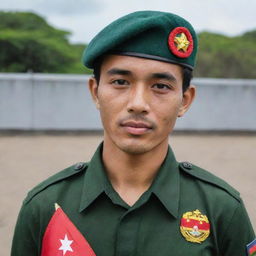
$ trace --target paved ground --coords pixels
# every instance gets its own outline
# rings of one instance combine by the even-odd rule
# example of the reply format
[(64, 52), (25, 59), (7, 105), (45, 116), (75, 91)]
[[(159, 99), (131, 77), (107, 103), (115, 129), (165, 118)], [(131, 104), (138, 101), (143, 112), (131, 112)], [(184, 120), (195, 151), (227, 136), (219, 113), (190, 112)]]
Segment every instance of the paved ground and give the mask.
[[(28, 190), (50, 175), (76, 162), (88, 160), (102, 139), (100, 135), (79, 135), (75, 136), (67, 135), (55, 136), (51, 135), (23, 136), (0, 136), (0, 164), (1, 168), (0, 175), (1, 184), (0, 189), (0, 240), (1, 256), (8, 256), (10, 253), (10, 247), (14, 226), (21, 203)], [(187, 160), (203, 167), (223, 178), (240, 191), (244, 200), (255, 229), (256, 229), (256, 195), (255, 191), (256, 183), (256, 136), (192, 135), (175, 135), (170, 139), (170, 143), (175, 151), (177, 159), (181, 161)]]

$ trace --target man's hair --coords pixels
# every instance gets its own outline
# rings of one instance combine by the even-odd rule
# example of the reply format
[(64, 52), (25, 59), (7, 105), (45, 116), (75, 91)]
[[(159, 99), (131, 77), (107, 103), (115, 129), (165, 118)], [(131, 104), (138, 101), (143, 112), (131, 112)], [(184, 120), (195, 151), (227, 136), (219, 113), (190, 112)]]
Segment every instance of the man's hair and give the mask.
[[(182, 67), (183, 71), (183, 80), (182, 85), (183, 93), (187, 90), (190, 85), (191, 80), (193, 77), (193, 71), (190, 69), (186, 67)], [(100, 78), (101, 66), (103, 60), (102, 58), (97, 60), (94, 66), (93, 73), (93, 75), (98, 85), (99, 85)]]

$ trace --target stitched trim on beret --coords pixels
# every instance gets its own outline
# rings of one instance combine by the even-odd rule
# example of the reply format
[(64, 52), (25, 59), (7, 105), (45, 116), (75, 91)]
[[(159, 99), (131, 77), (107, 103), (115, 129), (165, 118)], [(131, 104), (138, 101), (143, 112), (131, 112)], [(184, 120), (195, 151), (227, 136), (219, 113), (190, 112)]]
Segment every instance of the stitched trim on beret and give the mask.
[(146, 54), (134, 52), (127, 52), (111, 51), (113, 52), (109, 52), (109, 54), (120, 55), (135, 57), (137, 57), (149, 59), (161, 61), (173, 64), (180, 65), (182, 66), (190, 69), (193, 70), (193, 67), (190, 65), (186, 63), (175, 62), (174, 60), (170, 60), (170, 59), (158, 56)]
[(183, 27), (176, 27), (175, 29), (170, 32), (168, 39), (168, 44), (169, 48), (173, 54), (181, 58), (186, 58), (190, 56), (193, 51), (193, 38), (190, 32), (187, 28)]

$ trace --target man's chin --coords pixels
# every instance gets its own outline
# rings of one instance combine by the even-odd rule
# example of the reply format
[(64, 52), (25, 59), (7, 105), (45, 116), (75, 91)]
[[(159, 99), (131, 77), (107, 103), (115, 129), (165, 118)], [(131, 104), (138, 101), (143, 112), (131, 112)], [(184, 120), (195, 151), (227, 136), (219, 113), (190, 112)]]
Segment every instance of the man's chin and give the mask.
[(148, 152), (153, 149), (147, 144), (148, 145), (140, 143), (136, 144), (134, 143), (132, 144), (121, 144), (117, 145), (119, 148), (120, 149), (124, 152), (128, 154), (135, 155), (144, 154)]

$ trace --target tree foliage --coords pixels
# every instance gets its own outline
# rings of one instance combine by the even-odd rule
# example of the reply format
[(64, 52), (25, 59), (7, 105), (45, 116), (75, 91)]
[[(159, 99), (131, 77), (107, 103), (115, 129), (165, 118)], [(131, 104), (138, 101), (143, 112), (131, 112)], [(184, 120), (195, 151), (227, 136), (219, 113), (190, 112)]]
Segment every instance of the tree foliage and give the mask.
[(196, 71), (195, 75), (199, 77), (212, 77), (235, 78), (256, 78), (256, 57), (256, 30), (255, 30), (236, 37), (229, 37), (222, 35), (205, 32), (199, 34), (199, 51)]
[[(81, 65), (81, 59), (82, 53), (86, 45), (80, 44), (71, 44), (68, 39), (69, 32), (55, 28), (48, 24), (45, 19), (31, 12), (0, 12), (0, 72), (25, 72), (29, 71), (38, 72), (63, 73), (88, 73), (92, 72)], [(246, 78), (256, 78), (256, 29), (235, 37), (230, 37), (223, 35), (206, 32), (199, 33), (199, 48), (197, 64), (195, 71), (195, 76), (200, 77)]]
[(77, 66), (78, 58), (80, 58), (82, 50), (80, 45), (71, 45), (68, 41), (69, 32), (53, 28), (41, 17), (33, 13), (19, 12), (0, 12), (0, 32), (0, 72), (25, 72), (29, 71), (38, 72), (63, 73), (70, 72), (70, 70), (75, 73), (81, 73), (83, 69)]

